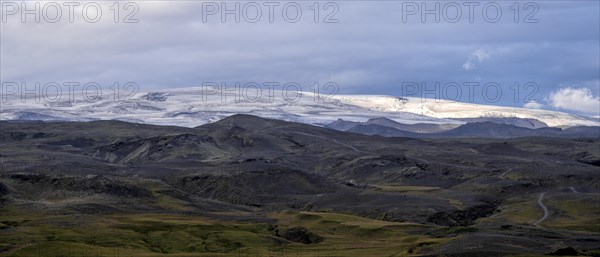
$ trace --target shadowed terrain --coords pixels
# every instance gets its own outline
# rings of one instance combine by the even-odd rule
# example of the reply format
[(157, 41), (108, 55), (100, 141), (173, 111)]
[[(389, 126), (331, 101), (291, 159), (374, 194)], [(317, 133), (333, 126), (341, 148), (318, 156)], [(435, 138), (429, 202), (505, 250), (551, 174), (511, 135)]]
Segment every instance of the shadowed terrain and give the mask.
[[(269, 252), (287, 256), (368, 256), (496, 256), (512, 255), (537, 256), (571, 248), (581, 254), (598, 254), (600, 242), (600, 139), (596, 137), (525, 137), (510, 139), (460, 138), (460, 132), (474, 127), (490, 126), (503, 132), (504, 125), (480, 123), (469, 124), (440, 133), (453, 133), (457, 138), (437, 138), (421, 139), (362, 135), (303, 124), (235, 114), (220, 121), (193, 128), (136, 124), (117, 121), (65, 122), (1, 121), (0, 180), (0, 253), (9, 256), (36, 256), (45, 251), (45, 256), (69, 256), (66, 251), (82, 252), (81, 256), (111, 256), (111, 251), (121, 251), (133, 256), (240, 256), (267, 256)], [(418, 127), (434, 131), (439, 128)]]

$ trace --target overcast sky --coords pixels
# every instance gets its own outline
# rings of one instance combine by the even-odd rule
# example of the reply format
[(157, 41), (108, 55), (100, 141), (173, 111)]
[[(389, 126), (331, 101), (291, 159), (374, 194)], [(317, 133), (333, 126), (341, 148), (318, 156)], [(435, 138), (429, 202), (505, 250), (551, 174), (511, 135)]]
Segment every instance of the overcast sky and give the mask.
[[(135, 81), (141, 90), (198, 86), (205, 82), (224, 82), (231, 86), (235, 82), (297, 82), (308, 88), (312, 83), (336, 82), (343, 94), (375, 94), (398, 95), (423, 93), (407, 90), (408, 84), (423, 83), (432, 91), (436, 82), (441, 82), (438, 96), (469, 102), (558, 110), (594, 116), (600, 114), (600, 38), (599, 1), (540, 1), (527, 5), (521, 1), (518, 8), (510, 1), (498, 2), (502, 13), (494, 24), (496, 6), (488, 6), (487, 16), (483, 16), (485, 2), (474, 2), (472, 15), (466, 2), (440, 2), (440, 21), (436, 22), (433, 14), (425, 16), (426, 20), (422, 21), (422, 2), (374, 1), (346, 1), (320, 2), (316, 23), (314, 2), (309, 1), (287, 6), (287, 16), (282, 15), (285, 2), (278, 2), (270, 16), (269, 2), (240, 2), (240, 23), (235, 22), (235, 15), (227, 15), (221, 20), (222, 6), (234, 10), (236, 2), (153, 1), (135, 2), (135, 6), (125, 6), (125, 2), (111, 9), (112, 2), (99, 2), (102, 14), (96, 23), (89, 22), (95, 17), (94, 8), (87, 6), (87, 17), (82, 17), (84, 1), (74, 8), (73, 22), (69, 21), (69, 8), (58, 2), (63, 15), (53, 24), (56, 6), (47, 6), (48, 2), (40, 2), (41, 21), (36, 23), (34, 15), (26, 15), (23, 23), (21, 2), (16, 2), (17, 11), (12, 3), (3, 1), (1, 32), (1, 78), (3, 82), (47, 83), (73, 81), (83, 83), (94, 81), (105, 85)], [(464, 83), (480, 82), (472, 98)], [(502, 96), (496, 97), (496, 88), (484, 87), (492, 81), (502, 88)], [(436, 2), (427, 0), (425, 8), (434, 9)], [(296, 18), (295, 9), (299, 5), (303, 16)], [(462, 87), (462, 95), (457, 95), (456, 85), (453, 81)], [(256, 5), (261, 8), (262, 16), (256, 18)], [(461, 8), (462, 16), (456, 16), (456, 6)], [(114, 8), (120, 10), (116, 24)], [(488, 90), (487, 98), (483, 96), (482, 87)], [(27, 2), (29, 8), (34, 8), (33, 2)], [(139, 22), (124, 24), (123, 20)]]

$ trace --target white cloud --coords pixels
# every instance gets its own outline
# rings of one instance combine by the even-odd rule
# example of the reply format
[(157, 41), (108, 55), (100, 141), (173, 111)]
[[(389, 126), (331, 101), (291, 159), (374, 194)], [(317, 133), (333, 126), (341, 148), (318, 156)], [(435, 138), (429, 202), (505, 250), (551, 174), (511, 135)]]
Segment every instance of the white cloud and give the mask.
[(462, 67), (464, 68), (462, 69), (469, 70), (470, 70), (474, 68), (475, 66), (471, 61), (470, 59), (469, 61), (465, 62), (467, 63), (464, 63)]
[(468, 59), (463, 65), (463, 69), (468, 70), (474, 69), (476, 67), (476, 63), (481, 63), (485, 60), (489, 59), (490, 58), (490, 54), (484, 49), (478, 49), (471, 54)]
[(482, 61), (490, 58), (490, 55), (486, 50), (482, 49), (478, 49), (472, 54), (479, 62), (483, 62)]
[(541, 109), (544, 105), (536, 101), (530, 101), (524, 104), (524, 108), (535, 109)]
[(592, 114), (596, 114), (600, 113), (600, 97), (594, 96), (589, 88), (579, 88), (565, 87), (567, 88), (562, 88), (557, 91), (550, 93), (550, 94), (547, 100), (553, 107), (568, 110), (576, 111), (584, 113)]

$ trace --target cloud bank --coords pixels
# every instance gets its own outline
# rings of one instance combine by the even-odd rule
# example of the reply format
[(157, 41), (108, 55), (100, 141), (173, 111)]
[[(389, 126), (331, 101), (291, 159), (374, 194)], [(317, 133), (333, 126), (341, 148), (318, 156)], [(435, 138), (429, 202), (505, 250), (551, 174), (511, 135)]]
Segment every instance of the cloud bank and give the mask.
[(551, 93), (548, 98), (548, 102), (554, 107), (560, 109), (575, 111), (587, 114), (591, 114), (596, 115), (600, 114), (600, 97), (593, 95), (592, 91), (588, 88), (580, 88), (566, 87)]

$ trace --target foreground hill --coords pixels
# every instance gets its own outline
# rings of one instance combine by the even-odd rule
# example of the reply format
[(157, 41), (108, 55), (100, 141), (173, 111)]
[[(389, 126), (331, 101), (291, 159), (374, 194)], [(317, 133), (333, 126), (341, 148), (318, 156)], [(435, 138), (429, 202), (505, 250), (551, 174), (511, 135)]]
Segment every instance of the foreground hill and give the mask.
[(135, 256), (212, 254), (216, 256), (237, 256), (246, 252), (271, 250), (279, 253), (320, 251), (325, 256), (388, 256), (399, 253), (416, 255), (471, 254), (482, 256), (549, 253), (568, 247), (588, 254), (600, 244), (599, 191), (600, 139), (529, 137), (514, 139), (419, 139), (362, 135), (303, 124), (246, 115), (234, 115), (219, 121), (193, 128), (147, 125), (117, 121), (61, 122), (1, 121), (0, 175), (1, 251), (10, 256), (33, 256), (42, 248), (58, 255), (63, 247), (82, 250), (131, 251)]

